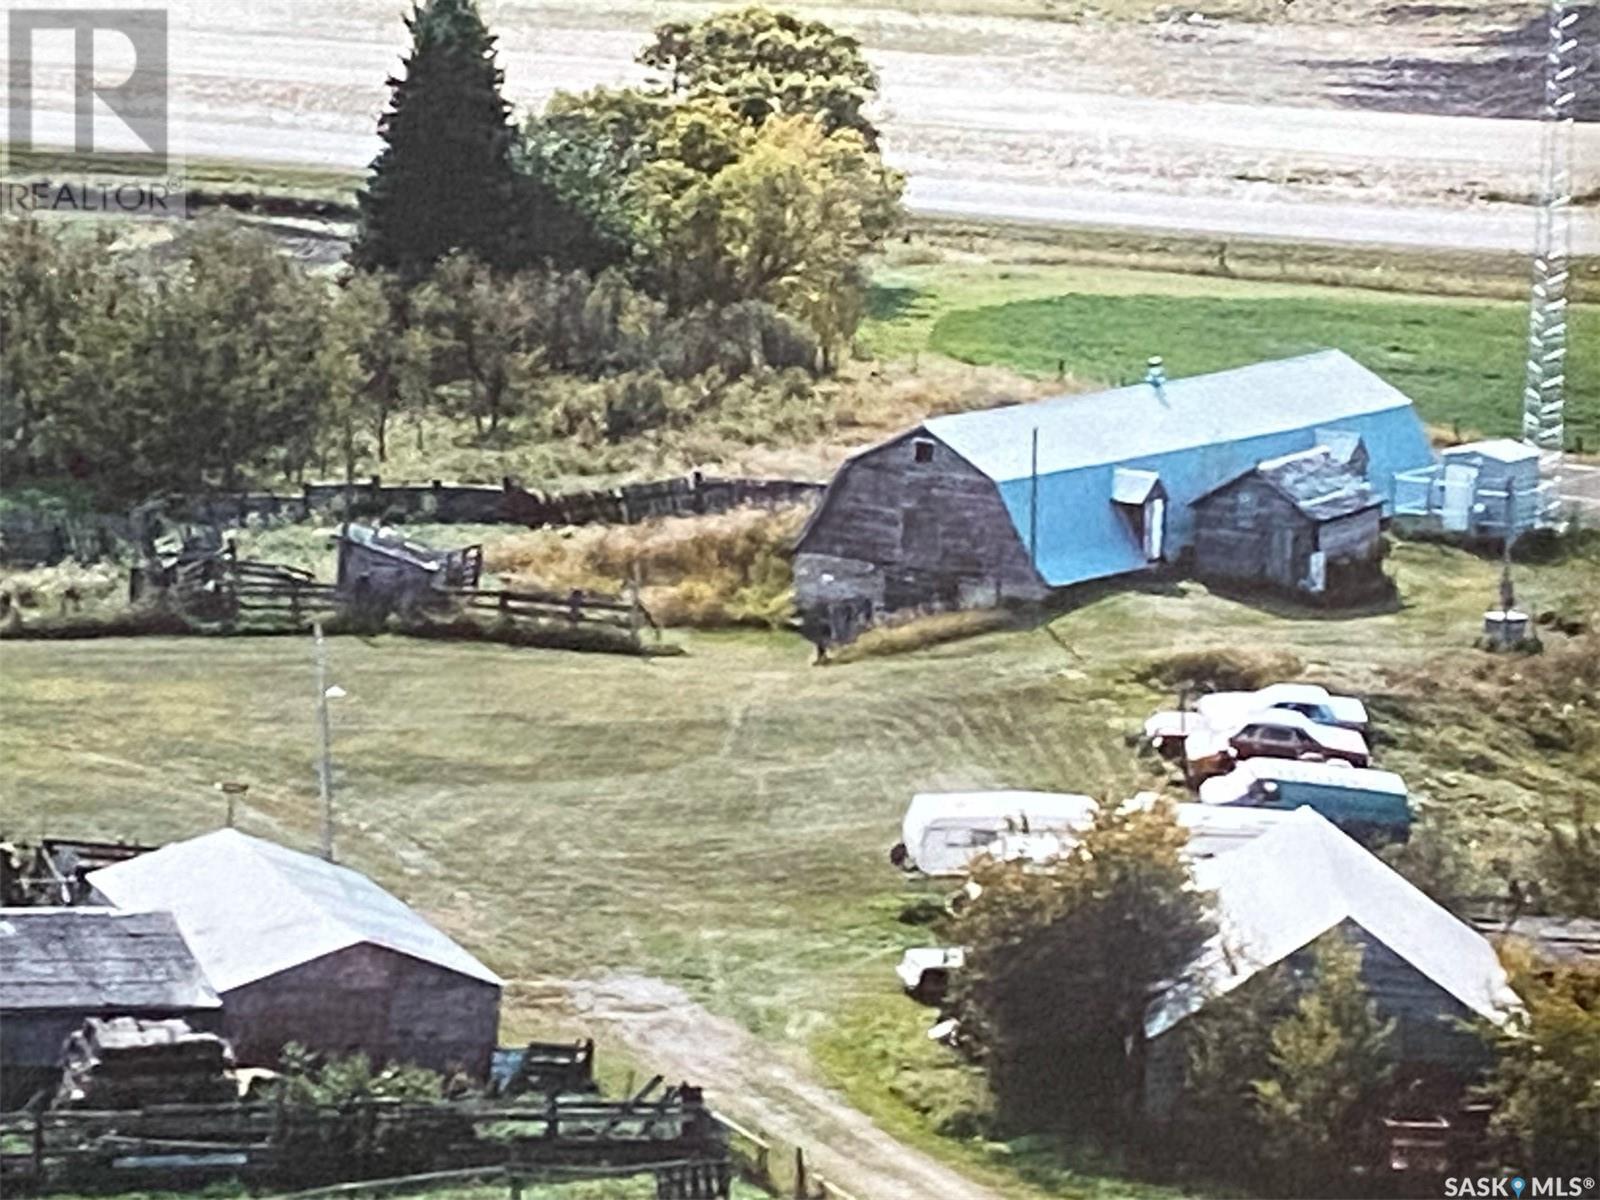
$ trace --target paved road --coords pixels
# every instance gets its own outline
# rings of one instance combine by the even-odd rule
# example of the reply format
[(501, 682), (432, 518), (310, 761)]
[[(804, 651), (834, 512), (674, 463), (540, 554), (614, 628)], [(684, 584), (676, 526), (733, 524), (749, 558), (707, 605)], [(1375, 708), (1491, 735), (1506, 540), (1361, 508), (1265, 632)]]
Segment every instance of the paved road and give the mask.
[[(1313, 63), (1337, 54), (1371, 56), (1390, 39), (1421, 35), (1301, 26), (1173, 31), (1153, 26), (1093, 28), (1061, 23), (824, 10), (822, 14), (858, 30), (882, 76), (886, 157), (910, 174), (909, 206), (922, 213), (1413, 246), (1523, 249), (1532, 234), (1528, 209), (1469, 198), (1529, 193), (1536, 131), (1527, 121), (1378, 112), (1326, 105), (1328, 73)], [(185, 154), (360, 167), (375, 151), (374, 123), (405, 42), (398, 0), (173, 0), (173, 143)], [(539, 105), (549, 92), (638, 79), (631, 55), (662, 8), (626, 0), (491, 0), (485, 6), (498, 32), (509, 97), (520, 105)], [(36, 41), (37, 139), (64, 143), (71, 133), (70, 39)], [(1600, 124), (1578, 132), (1579, 185), (1593, 184), (1600, 161)], [(1589, 211), (1578, 221), (1577, 249), (1600, 252), (1600, 214)]]

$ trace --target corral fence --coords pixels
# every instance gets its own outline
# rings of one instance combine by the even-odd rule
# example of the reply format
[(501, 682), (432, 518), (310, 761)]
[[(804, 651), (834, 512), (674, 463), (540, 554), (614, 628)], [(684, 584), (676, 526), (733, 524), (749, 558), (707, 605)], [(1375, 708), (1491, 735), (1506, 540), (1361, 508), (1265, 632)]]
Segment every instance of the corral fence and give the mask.
[(606, 1101), (587, 1096), (549, 1096), (518, 1104), (492, 1100), (425, 1103), (374, 1099), (335, 1105), (263, 1103), (161, 1105), (115, 1110), (62, 1109), (0, 1116), (0, 1194), (12, 1195), (122, 1183), (122, 1189), (202, 1185), (208, 1180), (235, 1178), (256, 1186), (281, 1189), (411, 1177), (438, 1172), (502, 1172), (509, 1178), (535, 1179), (557, 1173), (656, 1174), (659, 1196), (671, 1200), (717, 1200), (728, 1195), (733, 1170), (726, 1132), (693, 1086), (670, 1087), (651, 1099), (659, 1078), (629, 1100)]
[(775, 1196), (795, 1200), (858, 1200), (855, 1196), (828, 1180), (809, 1164), (803, 1146), (784, 1147), (774, 1139), (750, 1129), (724, 1114), (714, 1113), (714, 1119), (722, 1126), (731, 1161), (742, 1178)]
[(385, 484), (379, 475), (352, 483), (306, 483), (298, 493), (239, 492), (169, 499), (165, 507), (170, 519), (228, 527), (259, 520), (269, 523), (305, 521), (320, 513), (452, 524), (510, 524), (532, 527), (592, 524), (632, 524), (652, 517), (714, 514), (745, 506), (773, 507), (814, 502), (825, 486), (814, 482), (779, 479), (709, 477), (697, 472), (680, 477), (597, 490), (555, 494), (526, 489), (507, 476), (500, 486), (449, 484), (437, 480), (422, 484)]

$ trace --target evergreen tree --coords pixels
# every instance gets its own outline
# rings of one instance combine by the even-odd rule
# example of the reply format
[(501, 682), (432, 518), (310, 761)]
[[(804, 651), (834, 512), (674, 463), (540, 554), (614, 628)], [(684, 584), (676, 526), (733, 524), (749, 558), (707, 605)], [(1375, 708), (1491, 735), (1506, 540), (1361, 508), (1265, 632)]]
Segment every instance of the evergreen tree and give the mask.
[(386, 144), (373, 164), (367, 188), (358, 197), (362, 226), (351, 256), (358, 267), (392, 269), (408, 280), (417, 279), (449, 251), (462, 250), (499, 267), (512, 264), (518, 257), (515, 211), (520, 196), (511, 156), (515, 135), (501, 91), (503, 74), (495, 63), (494, 37), (488, 32), (473, 0), (427, 0), (406, 19), (414, 41), (401, 78), (390, 78), (391, 105), (379, 121), (379, 135)]

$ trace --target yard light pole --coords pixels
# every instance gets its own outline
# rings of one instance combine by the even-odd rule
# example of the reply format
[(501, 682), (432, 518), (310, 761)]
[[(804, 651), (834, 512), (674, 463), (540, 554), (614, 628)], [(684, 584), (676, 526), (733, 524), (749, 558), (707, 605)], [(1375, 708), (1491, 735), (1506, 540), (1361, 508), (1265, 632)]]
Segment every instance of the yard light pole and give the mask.
[(328, 700), (346, 695), (342, 688), (327, 685), (326, 649), (321, 621), (313, 623), (316, 671), (316, 707), (320, 744), (318, 775), (322, 819), (321, 840), (321, 856), (327, 861), (334, 862), (333, 829), (334, 824), (331, 770), (331, 732)]

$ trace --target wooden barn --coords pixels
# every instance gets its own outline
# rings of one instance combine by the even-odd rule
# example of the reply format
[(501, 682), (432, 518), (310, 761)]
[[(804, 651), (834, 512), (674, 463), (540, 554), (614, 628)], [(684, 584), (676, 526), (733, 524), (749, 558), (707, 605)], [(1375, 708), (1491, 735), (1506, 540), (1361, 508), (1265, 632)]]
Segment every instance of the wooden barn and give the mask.
[(1363, 948), (1362, 977), (1381, 1016), (1395, 1020), (1391, 1046), (1396, 1064), (1406, 1072), (1461, 1085), (1487, 1064), (1484, 1044), (1465, 1024), (1472, 1021), (1503, 1022), (1520, 1004), (1492, 945), (1477, 931), (1451, 914), (1312, 809), (1299, 808), (1262, 836), (1226, 854), (1194, 863), (1195, 887), (1211, 894), (1218, 930), (1191, 969), (1186, 981), (1157, 997), (1145, 1015), (1144, 1102), (1148, 1116), (1168, 1117), (1182, 1100), (1186, 1054), (1185, 1021), (1208, 1004), (1267, 970), (1286, 969), (1303, 976), (1312, 944), (1331, 932)]
[(1036, 599), (1077, 583), (1160, 568), (1183, 561), (1195, 546), (1200, 520), (1196, 502), (1268, 460), (1324, 446), (1350, 470), (1362, 472), (1380, 508), (1390, 502), (1395, 474), (1432, 464), (1429, 442), (1408, 398), (1341, 352), (1333, 351), (1170, 381), (1156, 362), (1141, 384), (1106, 392), (938, 417), (853, 457), (837, 473), (798, 542), (795, 560), (796, 596), (801, 611), (844, 615), (848, 623), (898, 609), (989, 605), (1011, 599)]
[(365, 1053), (374, 1060), (416, 1063), (440, 1071), (462, 1070), (479, 1079), (486, 1076), (497, 1037), (501, 981), (483, 964), (407, 906), (357, 872), (226, 828), (93, 873), (88, 880), (102, 897), (120, 907), (169, 909), (222, 1003), (222, 1026), (241, 1065), (276, 1065), (284, 1045), (293, 1041), (327, 1054)]
[(41, 1088), (53, 1088), (61, 1079), (65, 1042), (91, 1018), (126, 1016), (146, 1018), (183, 1018), (194, 1028), (215, 1029), (220, 1021), (222, 1002), (208, 982), (170, 913), (84, 907), (62, 908), (0, 908), (0, 1109), (20, 1106)]
[(1320, 597), (1365, 595), (1382, 582), (1380, 532), (1383, 502), (1364, 477), (1364, 450), (1357, 444), (1346, 459), (1326, 445), (1271, 459), (1202, 496), (1195, 502), (1196, 524), (1193, 569), (1198, 577), (1267, 585)]

